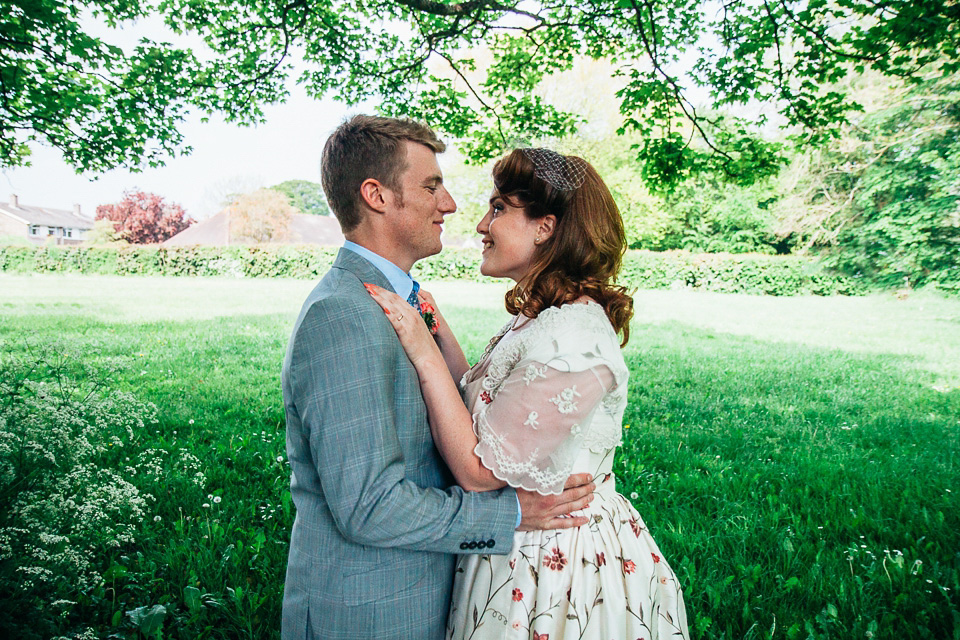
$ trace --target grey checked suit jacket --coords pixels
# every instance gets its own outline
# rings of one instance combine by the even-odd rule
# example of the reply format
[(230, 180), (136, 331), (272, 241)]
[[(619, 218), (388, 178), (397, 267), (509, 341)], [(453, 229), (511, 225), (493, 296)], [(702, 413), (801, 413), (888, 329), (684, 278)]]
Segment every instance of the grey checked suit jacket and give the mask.
[(332, 268), (309, 295), (294, 326), (281, 375), (287, 426), (286, 447), (292, 473), (291, 488), (296, 514), (291, 537), (282, 614), (282, 640), (379, 638), (429, 640), (443, 638), (457, 553), (509, 553), (518, 511), (514, 490), (483, 493), (467, 493), (455, 485), (432, 440), (417, 376), (384, 313), (361, 285), (366, 281), (390, 289), (389, 281), (368, 260), (342, 248)]

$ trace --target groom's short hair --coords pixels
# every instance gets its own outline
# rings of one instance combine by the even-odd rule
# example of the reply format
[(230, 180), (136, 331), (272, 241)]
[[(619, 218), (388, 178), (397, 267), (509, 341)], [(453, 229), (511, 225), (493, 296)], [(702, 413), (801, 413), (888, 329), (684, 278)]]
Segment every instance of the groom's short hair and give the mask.
[(321, 168), (322, 185), (331, 209), (337, 218), (344, 233), (349, 233), (361, 223), (361, 201), (360, 186), (366, 179), (374, 179), (396, 193), (401, 194), (400, 176), (407, 167), (404, 141), (410, 141), (422, 144), (436, 153), (444, 152), (446, 146), (428, 126), (412, 120), (363, 115), (357, 115), (341, 124), (329, 137), (323, 149)]

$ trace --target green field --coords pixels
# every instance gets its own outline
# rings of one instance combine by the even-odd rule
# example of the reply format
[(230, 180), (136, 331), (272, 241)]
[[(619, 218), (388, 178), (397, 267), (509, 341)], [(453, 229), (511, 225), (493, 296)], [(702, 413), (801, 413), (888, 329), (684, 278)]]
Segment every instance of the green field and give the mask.
[[(908, 638), (959, 639), (960, 626), (960, 301), (919, 293), (900, 301), (890, 294), (855, 298), (775, 297), (641, 290), (626, 356), (632, 374), (624, 444), (616, 464), (620, 491), (636, 505), (684, 585), (693, 638)], [(101, 367), (119, 368), (108, 388), (156, 405), (156, 421), (137, 429), (132, 438), (107, 445), (92, 459), (117, 468), (146, 498), (129, 541), (83, 547), (100, 582), (30, 581), (22, 569), (52, 560), (20, 557), (2, 530), (18, 524), (10, 513), (0, 514), (0, 635), (7, 637), (73, 636), (88, 629), (86, 638), (277, 638), (287, 540), (292, 519), (278, 375), (289, 330), (311, 281), (0, 275), (0, 339), (7, 382), (0, 409), (10, 405), (9, 382), (44, 347), (56, 343), (62, 379), (87, 389)], [(501, 285), (438, 283), (430, 287), (473, 360), (505, 319)], [(4, 508), (23, 487), (2, 474), (16, 422), (0, 423), (0, 496)], [(73, 532), (48, 545), (66, 558)], [(55, 508), (34, 516), (55, 522)]]

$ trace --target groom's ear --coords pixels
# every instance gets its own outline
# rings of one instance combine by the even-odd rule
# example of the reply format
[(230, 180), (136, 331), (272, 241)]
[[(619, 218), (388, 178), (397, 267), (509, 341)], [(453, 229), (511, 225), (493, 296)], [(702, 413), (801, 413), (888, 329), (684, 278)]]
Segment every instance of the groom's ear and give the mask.
[(378, 213), (385, 213), (388, 206), (388, 200), (391, 196), (380, 182), (372, 178), (364, 181), (360, 186), (360, 193), (362, 201), (370, 208)]

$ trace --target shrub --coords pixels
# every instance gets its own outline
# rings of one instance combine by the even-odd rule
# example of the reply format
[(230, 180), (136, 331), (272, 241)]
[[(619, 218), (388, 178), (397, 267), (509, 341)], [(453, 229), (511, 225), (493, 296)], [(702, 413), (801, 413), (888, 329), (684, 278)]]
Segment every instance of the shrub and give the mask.
[[(338, 249), (333, 247), (277, 245), (218, 247), (46, 247), (42, 248), (0, 247), (0, 271), (15, 273), (45, 272), (135, 275), (319, 278), (331, 267)], [(862, 293), (863, 287), (856, 279), (827, 270), (813, 259), (799, 256), (776, 256), (757, 254), (704, 254), (681, 251), (657, 252), (634, 249), (625, 255), (620, 281), (626, 287), (640, 289), (668, 289), (682, 287), (721, 292), (778, 295), (816, 294), (823, 295)], [(483, 282), (496, 281), (480, 274), (481, 253), (472, 249), (447, 249), (441, 253), (418, 262), (414, 269), (414, 276), (422, 280), (464, 280)]]
[(620, 283), (634, 289), (673, 289), (685, 287), (717, 292), (777, 295), (813, 294), (818, 295), (852, 294), (863, 293), (863, 287), (854, 279), (826, 271), (816, 261), (796, 256), (775, 256), (756, 254), (699, 254), (682, 251), (654, 252), (640, 250), (628, 252), (620, 276)]
[[(144, 428), (156, 422), (156, 407), (122, 391), (109, 390), (112, 372), (70, 359), (62, 347), (30, 346), (26, 356), (15, 357), (8, 351), (0, 362), (0, 636), (22, 638), (38, 638), (71, 631), (71, 623), (77, 613), (76, 608), (105, 600), (104, 573), (113, 557), (134, 544), (154, 497), (144, 489), (159, 491), (155, 451), (140, 452), (138, 444)], [(181, 469), (198, 484), (205, 482), (196, 458), (176, 451)]]

